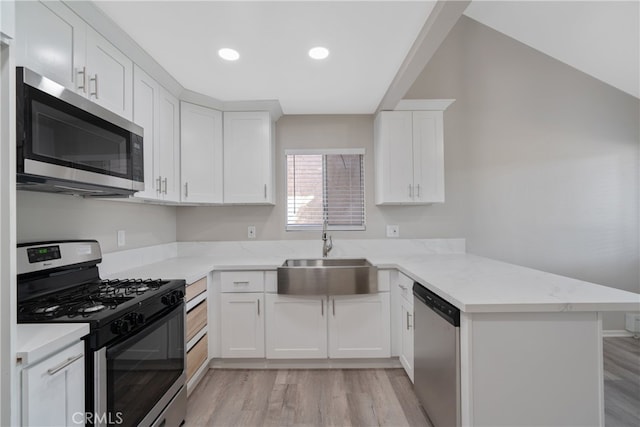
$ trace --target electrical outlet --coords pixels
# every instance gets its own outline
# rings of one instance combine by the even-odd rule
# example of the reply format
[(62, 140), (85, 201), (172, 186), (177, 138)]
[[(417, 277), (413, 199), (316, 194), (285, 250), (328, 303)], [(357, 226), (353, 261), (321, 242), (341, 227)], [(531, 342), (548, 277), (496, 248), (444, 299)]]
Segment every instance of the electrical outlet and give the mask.
[(386, 232), (386, 236), (389, 237), (395, 238), (399, 237), (399, 225), (387, 225)]
[(252, 225), (250, 226), (248, 226), (248, 238), (253, 239), (257, 238), (256, 237), (256, 227)]
[(122, 247), (126, 245), (126, 237), (125, 230), (118, 230), (117, 233), (117, 245), (118, 247)]

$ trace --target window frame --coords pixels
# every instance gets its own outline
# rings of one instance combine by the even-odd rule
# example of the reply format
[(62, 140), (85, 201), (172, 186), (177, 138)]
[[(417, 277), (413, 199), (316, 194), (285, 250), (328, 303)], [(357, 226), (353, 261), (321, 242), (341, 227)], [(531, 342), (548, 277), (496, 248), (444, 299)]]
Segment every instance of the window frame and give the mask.
[[(284, 203), (285, 231), (323, 231), (323, 225), (309, 225), (305, 224), (295, 225), (288, 224), (289, 205), (288, 196), (288, 179), (289, 169), (287, 155), (361, 155), (362, 184), (363, 204), (363, 223), (361, 226), (351, 225), (327, 225), (327, 231), (366, 231), (366, 172), (365, 168), (366, 156), (366, 148), (338, 148), (316, 149), (293, 149), (284, 149), (284, 164), (285, 168), (284, 179)], [(325, 175), (326, 171), (323, 170), (323, 186), (326, 185)], [(324, 216), (327, 216), (325, 211)]]

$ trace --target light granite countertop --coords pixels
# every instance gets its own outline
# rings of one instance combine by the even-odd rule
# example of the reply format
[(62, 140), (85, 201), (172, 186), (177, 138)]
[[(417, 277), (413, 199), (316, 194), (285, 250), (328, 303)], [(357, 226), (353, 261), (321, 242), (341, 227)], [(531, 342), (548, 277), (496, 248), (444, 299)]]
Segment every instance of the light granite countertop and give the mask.
[(20, 360), (23, 365), (33, 364), (50, 356), (77, 342), (83, 337), (89, 334), (89, 323), (53, 323), (49, 324), (41, 323), (35, 324), (18, 324), (17, 327), (16, 357)]
[[(367, 259), (380, 268), (396, 268), (450, 302), (463, 311), (468, 313), (495, 312), (628, 311), (640, 311), (640, 294), (625, 291), (464, 253), (430, 253), (413, 249), (401, 250), (396, 248), (386, 251), (374, 245), (359, 245), (335, 254), (334, 258), (352, 257), (356, 254)], [(274, 270), (288, 258), (318, 257), (315, 253), (298, 248), (287, 247), (277, 242), (271, 246), (264, 244), (257, 246), (240, 245), (234, 251), (227, 247), (222, 249), (217, 246), (196, 243), (183, 245), (178, 256), (111, 274), (107, 277), (132, 277), (174, 279), (184, 279), (190, 283), (203, 277), (213, 270)]]

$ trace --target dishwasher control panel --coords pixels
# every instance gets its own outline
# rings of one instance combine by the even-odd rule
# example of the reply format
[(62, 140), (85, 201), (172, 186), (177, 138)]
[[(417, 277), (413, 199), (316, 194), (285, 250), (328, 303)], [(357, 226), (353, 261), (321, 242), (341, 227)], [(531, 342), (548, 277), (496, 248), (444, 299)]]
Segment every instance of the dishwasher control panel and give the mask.
[(426, 288), (418, 282), (414, 282), (413, 291), (414, 296), (451, 324), (456, 327), (460, 325), (460, 310), (436, 294)]

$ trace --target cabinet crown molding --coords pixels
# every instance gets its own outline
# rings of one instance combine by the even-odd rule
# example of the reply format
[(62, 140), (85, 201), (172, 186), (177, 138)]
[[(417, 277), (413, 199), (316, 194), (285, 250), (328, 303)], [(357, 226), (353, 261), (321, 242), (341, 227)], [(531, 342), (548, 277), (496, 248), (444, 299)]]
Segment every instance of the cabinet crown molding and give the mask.
[(445, 111), (456, 99), (404, 99), (400, 100), (394, 109), (394, 111)]

